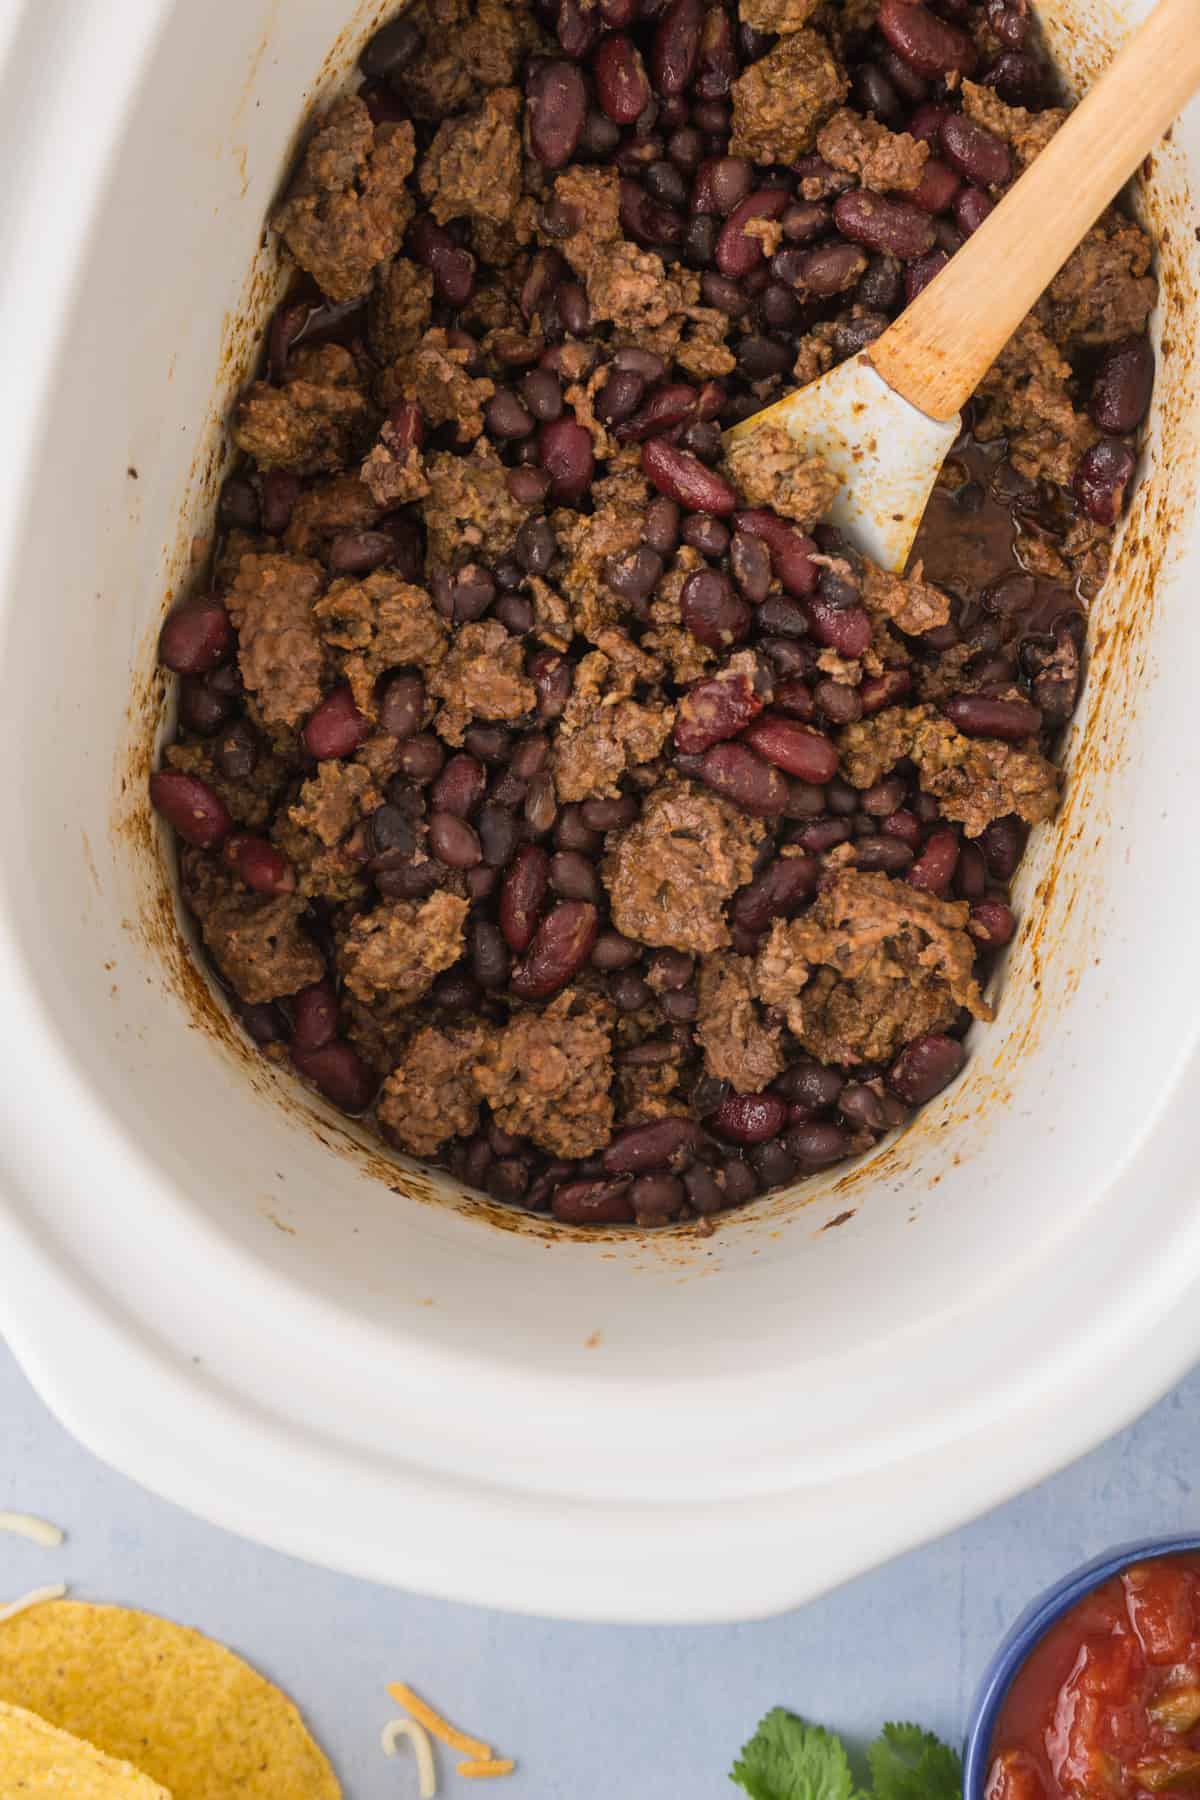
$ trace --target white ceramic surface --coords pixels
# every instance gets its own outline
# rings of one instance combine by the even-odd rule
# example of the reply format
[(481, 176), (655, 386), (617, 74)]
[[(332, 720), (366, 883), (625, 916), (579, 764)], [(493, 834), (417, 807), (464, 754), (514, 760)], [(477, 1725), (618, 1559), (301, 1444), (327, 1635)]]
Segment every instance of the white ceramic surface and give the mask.
[[(374, 16), (362, 8), (327, 64), (352, 0), (30, 1), (0, 15), (0, 296), (2, 300), (0, 943), (4, 1076), (0, 1086), (0, 1324), (49, 1403), (88, 1445), (151, 1487), (243, 1533), (368, 1576), (486, 1603), (596, 1618), (705, 1619), (779, 1610), (1001, 1499), (1110, 1432), (1173, 1380), (1200, 1351), (1200, 1219), (1194, 1197), (1198, 964), (1194, 879), (1199, 545), (1195, 541), (1197, 247), (1187, 174), (1200, 186), (1200, 118), (1195, 109), (1155, 160), (1145, 200), (1166, 236), (1160, 333), (1167, 339), (1146, 463), (1117, 569), (1096, 609), (1092, 682), (1070, 746), (1077, 777), (1060, 823), (1038, 834), (1021, 883), (1024, 918), (998, 1023), (976, 1033), (969, 1073), (905, 1138), (858, 1171), (730, 1218), (711, 1236), (569, 1238), (448, 1196), (353, 1145), (332, 1119), (247, 1054), (197, 999), (168, 916), (162, 848), (144, 808), (146, 722), (157, 706), (152, 647), (165, 597), (184, 580), (192, 531), (205, 529), (222, 455), (220, 416), (278, 284), (261, 229), (309, 102), (338, 79)], [(1076, 76), (1126, 27), (1095, 0), (1044, 15)]]

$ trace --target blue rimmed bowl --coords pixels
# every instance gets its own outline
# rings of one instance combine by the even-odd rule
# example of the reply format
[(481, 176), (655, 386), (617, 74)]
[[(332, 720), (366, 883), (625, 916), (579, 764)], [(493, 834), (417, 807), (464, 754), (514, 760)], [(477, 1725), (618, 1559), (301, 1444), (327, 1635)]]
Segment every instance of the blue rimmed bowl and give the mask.
[(965, 1741), (963, 1792), (964, 1800), (983, 1800), (990, 1761), (991, 1744), (999, 1712), (1014, 1678), (1037, 1642), (1079, 1599), (1132, 1564), (1172, 1554), (1200, 1551), (1200, 1536), (1179, 1536), (1135, 1542), (1111, 1549), (1066, 1575), (1036, 1598), (1013, 1623), (984, 1674), (972, 1704)]

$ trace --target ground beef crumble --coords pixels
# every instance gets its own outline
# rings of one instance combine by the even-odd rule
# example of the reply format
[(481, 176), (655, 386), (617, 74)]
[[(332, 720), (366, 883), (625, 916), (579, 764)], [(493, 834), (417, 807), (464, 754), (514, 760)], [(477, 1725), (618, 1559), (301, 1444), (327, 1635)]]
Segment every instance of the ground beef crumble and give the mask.
[[(415, 0), (365, 52), (360, 90), (321, 111), (272, 221), (296, 274), (229, 424), (236, 457), (186, 615), (163, 628), (162, 659), (180, 677), (178, 737), (165, 748), (150, 797), (181, 839), (180, 884), (211, 965), (253, 1040), (402, 1152), (437, 1163), (462, 1184), (579, 1226), (693, 1220), (866, 1151), (959, 1073), (1001, 949), (1017, 928), (1008, 885), (1028, 827), (1054, 816), (1062, 779), (1052, 759), (1085, 675), (1087, 604), (1107, 570), (1116, 514), (1132, 487), (1139, 421), (1118, 432), (1101, 394), (1120, 360), (1153, 375), (1151, 239), (1123, 210), (1105, 212), (1015, 333), (972, 398), (905, 571), (878, 569), (827, 523), (839, 486), (826, 466), (777, 429), (730, 441), (728, 428), (877, 339), (913, 290), (917, 239), (954, 251), (959, 195), (916, 222), (910, 255), (883, 254), (878, 239), (894, 209), (936, 203), (942, 158), (871, 0), (748, 0), (731, 16), (710, 8), (686, 84), (618, 125), (601, 66), (613, 39), (589, 1)], [(1009, 145), (1014, 179), (1048, 144), (1067, 110), (1009, 104), (1002, 93), (1054, 92), (1021, 6), (986, 6), (962, 19), (978, 53), (974, 79), (919, 77), (925, 97)], [(671, 76), (658, 15), (622, 27), (653, 81)], [(624, 1132), (650, 1127), (658, 1161), (614, 1176)], [(805, 572), (786, 552), (807, 533)]]

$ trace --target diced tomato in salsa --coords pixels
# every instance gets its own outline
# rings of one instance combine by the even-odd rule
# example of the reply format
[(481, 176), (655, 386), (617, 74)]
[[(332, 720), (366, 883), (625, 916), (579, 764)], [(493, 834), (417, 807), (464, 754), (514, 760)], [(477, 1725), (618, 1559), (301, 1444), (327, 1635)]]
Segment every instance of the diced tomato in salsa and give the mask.
[(995, 1731), (986, 1800), (1137, 1800), (1160, 1794), (1200, 1797), (1200, 1555), (1183, 1555), (1138, 1564), (1088, 1594), (1050, 1628), (1026, 1658), (1006, 1696)]

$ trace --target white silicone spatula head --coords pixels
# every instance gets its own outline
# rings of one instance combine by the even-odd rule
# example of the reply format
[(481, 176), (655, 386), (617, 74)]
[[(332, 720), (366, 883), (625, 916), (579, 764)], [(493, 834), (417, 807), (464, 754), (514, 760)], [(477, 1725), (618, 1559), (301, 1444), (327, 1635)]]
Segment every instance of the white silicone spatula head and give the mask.
[(1200, 84), (1200, 0), (1162, 0), (1052, 139), (953, 258), (876, 341), (860, 354), (734, 428), (727, 436), (743, 443), (765, 424), (785, 429), (804, 449), (822, 454), (843, 482), (832, 517), (867, 554), (887, 568), (902, 569), (944, 456), (957, 435), (959, 410), (1064, 262)]
[(902, 570), (941, 466), (960, 429), (958, 414), (946, 421), (933, 420), (889, 386), (862, 352), (728, 432), (727, 441), (744, 441), (766, 422), (785, 430), (809, 453), (817, 452), (842, 483), (829, 515), (832, 521), (860, 549), (883, 568)]

